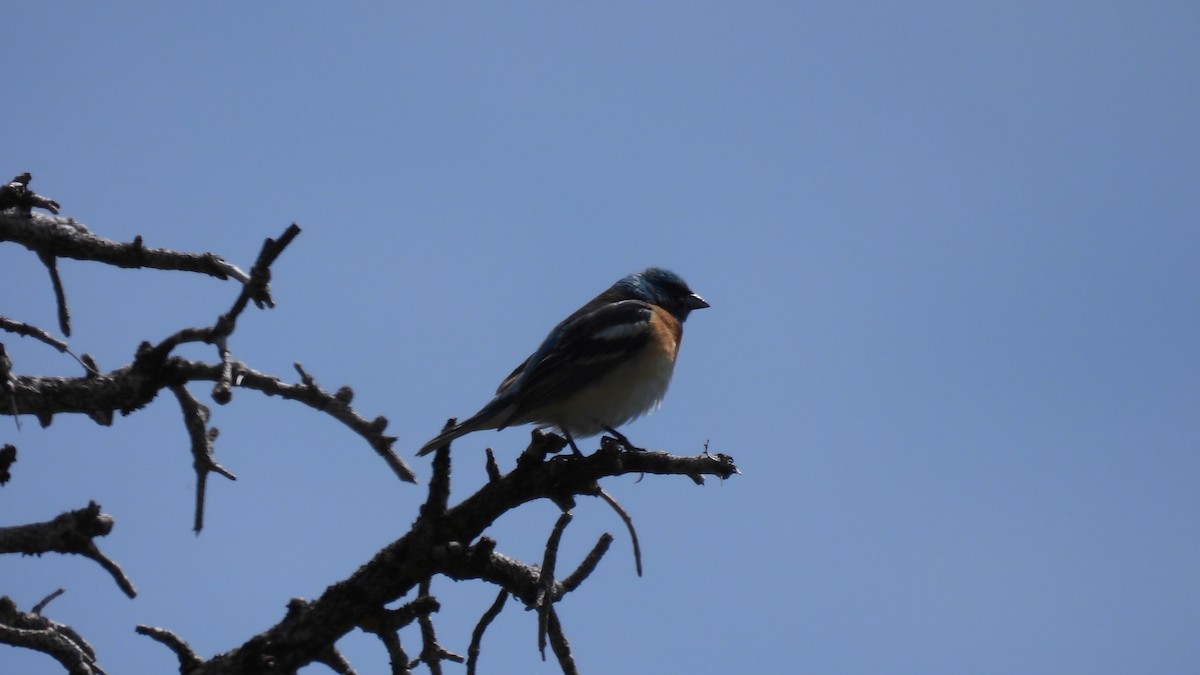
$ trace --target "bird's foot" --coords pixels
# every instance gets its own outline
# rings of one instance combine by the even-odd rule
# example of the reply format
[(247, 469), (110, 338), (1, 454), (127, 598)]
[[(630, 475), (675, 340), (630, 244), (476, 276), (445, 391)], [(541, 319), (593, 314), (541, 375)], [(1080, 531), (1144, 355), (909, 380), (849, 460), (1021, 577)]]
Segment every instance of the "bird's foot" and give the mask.
[(564, 430), (563, 433), (572, 451), (574, 456), (581, 458), (584, 456), (577, 446), (572, 437), (569, 433)]
[(626, 450), (641, 452), (646, 452), (646, 449), (633, 445), (631, 441), (623, 434), (610, 427), (605, 427), (604, 430), (609, 434)]

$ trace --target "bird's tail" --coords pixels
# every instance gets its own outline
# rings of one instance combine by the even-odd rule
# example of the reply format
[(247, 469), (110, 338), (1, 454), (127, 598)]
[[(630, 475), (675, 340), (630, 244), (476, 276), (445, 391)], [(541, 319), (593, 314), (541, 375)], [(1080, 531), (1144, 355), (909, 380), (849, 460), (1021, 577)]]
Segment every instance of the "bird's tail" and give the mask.
[(418, 450), (417, 455), (422, 456), (429, 454), (438, 448), (464, 435), (478, 430), (503, 428), (511, 423), (515, 407), (508, 396), (501, 395), (497, 397), (477, 413), (469, 418), (444, 430), (438, 435), (426, 443)]
[(466, 422), (455, 425), (447, 429), (423, 445), (417, 452), (417, 456), (424, 456), (460, 437), (476, 429), (473, 427), (468, 427)]

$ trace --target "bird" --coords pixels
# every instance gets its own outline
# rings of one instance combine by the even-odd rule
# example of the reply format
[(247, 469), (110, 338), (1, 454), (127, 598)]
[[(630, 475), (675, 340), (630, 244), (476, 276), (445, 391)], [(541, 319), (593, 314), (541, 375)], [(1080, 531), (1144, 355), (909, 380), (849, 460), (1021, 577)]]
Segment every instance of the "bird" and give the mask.
[(421, 457), (470, 432), (534, 423), (540, 428), (555, 428), (564, 435), (576, 455), (581, 455), (573, 440), (609, 431), (628, 447), (628, 442), (616, 428), (658, 407), (667, 391), (682, 338), (682, 325), (693, 310), (711, 307), (678, 275), (662, 268), (652, 267), (623, 277), (555, 326), (535, 351), (511, 372), (500, 384), (494, 397), (474, 415), (448, 428), (423, 445), (416, 454)]

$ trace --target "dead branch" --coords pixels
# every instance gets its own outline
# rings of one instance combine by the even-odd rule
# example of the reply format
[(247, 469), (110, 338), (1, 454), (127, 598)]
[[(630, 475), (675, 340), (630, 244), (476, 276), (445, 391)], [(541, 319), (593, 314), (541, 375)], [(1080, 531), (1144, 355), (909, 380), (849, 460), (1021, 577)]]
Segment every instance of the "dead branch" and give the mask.
[(10, 444), (6, 444), (0, 447), (0, 485), (3, 485), (11, 479), (10, 469), (12, 464), (16, 462), (17, 455), (17, 451), (16, 447)]
[(231, 278), (244, 283), (250, 279), (247, 274), (217, 255), (210, 253), (187, 253), (164, 248), (145, 247), (140, 236), (128, 243), (119, 243), (94, 234), (84, 225), (71, 218), (21, 212), (11, 209), (0, 211), (0, 242), (9, 241), (20, 244), (36, 253), (53, 257), (99, 262), (122, 268), (145, 268), (191, 272), (202, 274), (223, 280)]
[(170, 631), (163, 629), (139, 624), (135, 629), (136, 633), (146, 636), (166, 646), (175, 653), (179, 661), (181, 673), (187, 673), (202, 664), (202, 660), (186, 642)]
[[(615, 430), (592, 455), (557, 456), (567, 440), (537, 431), (508, 474), (503, 474), (490, 448), (486, 458), (487, 484), (455, 505), (451, 503), (451, 455), (448, 444), (434, 454), (427, 498), (410, 530), (347, 578), (331, 586), (316, 600), (291, 599), (280, 622), (230, 651), (204, 660), (179, 636), (163, 628), (138, 626), (136, 630), (175, 652), (181, 674), (289, 672), (316, 662), (344, 675), (355, 672), (337, 649), (337, 641), (355, 627), (378, 635), (389, 655), (392, 673), (409, 673), (419, 663), (440, 675), (445, 661), (466, 662), (468, 673), (475, 673), (484, 632), (511, 596), (538, 614), (537, 642), (543, 658), (548, 643), (564, 674), (578, 671), (555, 605), (590, 577), (614, 539), (605, 532), (571, 574), (558, 579), (559, 546), (578, 496), (600, 496), (618, 513), (630, 533), (638, 575), (642, 574), (640, 545), (629, 514), (599, 486), (602, 478), (630, 474), (679, 475), (703, 485), (705, 474), (726, 478), (738, 472), (731, 458), (722, 454), (686, 457), (638, 449)], [(236, 477), (215, 461), (212, 411), (191, 393), (190, 383), (212, 382), (211, 398), (223, 406), (238, 387), (298, 402), (329, 415), (364, 438), (401, 480), (415, 482), (415, 474), (393, 449), (395, 437), (384, 434), (389, 422), (382, 415), (368, 421), (352, 408), (353, 391), (345, 385), (330, 394), (297, 362), (298, 384), (256, 371), (232, 355), (229, 339), (250, 302), (261, 308), (275, 306), (270, 292), (271, 266), (301, 230), (294, 223), (277, 239), (266, 239), (248, 274), (212, 254), (191, 254), (145, 247), (139, 235), (128, 245), (99, 237), (74, 220), (31, 212), (35, 207), (57, 213), (59, 204), (29, 191), (27, 173), (0, 187), (0, 241), (18, 242), (36, 254), (50, 273), (63, 336), (71, 334), (66, 295), (57, 267), (59, 258), (95, 261), (120, 267), (189, 271), (242, 282), (234, 302), (211, 325), (184, 328), (155, 344), (142, 343), (130, 363), (104, 373), (86, 353), (78, 359), (86, 371), (79, 377), (18, 376), (0, 345), (0, 414), (33, 414), (46, 427), (57, 413), (85, 414), (102, 426), (145, 406), (166, 388), (179, 403), (197, 477), (194, 529), (202, 528), (208, 474)], [(93, 539), (109, 533), (114, 522), (95, 503), (47, 522), (0, 528), (0, 552), (39, 554), (50, 551), (83, 555), (103, 566), (131, 598), (137, 593), (120, 568), (100, 552)], [(61, 590), (44, 599), (30, 614), (18, 612), (10, 599), (0, 597), (0, 641), (52, 654), (70, 673), (101, 674), (91, 648), (68, 627), (44, 620), (39, 613)], [(440, 575), (454, 581), (477, 580), (499, 587), (498, 595), (473, 632), (466, 659), (439, 644), (432, 615), (441, 607), (432, 593), (433, 578)], [(548, 537), (540, 565), (505, 556), (484, 532), (502, 515), (536, 499), (549, 499), (563, 511)], [(0, 330), (34, 338), (69, 355), (66, 343), (31, 325), (0, 317)], [(416, 659), (411, 661), (400, 640), (399, 629), (416, 621), (423, 643)], [(214, 346), (213, 361), (183, 359), (175, 350), (190, 342)], [(0, 484), (6, 480), (17, 449), (0, 446)], [(414, 598), (396, 610), (387, 607), (407, 597)]]
[[(424, 509), (408, 533), (388, 546), (348, 578), (329, 587), (322, 596), (285, 616), (279, 623), (232, 650), (206, 661), (194, 674), (255, 673), (265, 662), (287, 673), (317, 660), (322, 646), (332, 644), (387, 605), (415, 591), (426, 580), (438, 574), (457, 580), (477, 579), (495, 584), (530, 607), (537, 607), (539, 592), (557, 599), (570, 589), (555, 581), (548, 595), (540, 569), (495, 552), (495, 543), (481, 534), (502, 514), (532, 500), (545, 498), (560, 502), (566, 497), (595, 494), (597, 481), (605, 477), (639, 473), (688, 476), (711, 475), (727, 479), (737, 471), (730, 457), (721, 454), (684, 457), (656, 451), (630, 452), (611, 445), (585, 457), (561, 456), (534, 462), (530, 458), (546, 454), (548, 448), (561, 448), (566, 442), (556, 436), (535, 432), (532, 444), (514, 469), (438, 516), (435, 509)], [(567, 645), (557, 616), (548, 613), (547, 636), (556, 654)]]
[(45, 653), (56, 660), (71, 675), (105, 675), (98, 664), (94, 650), (75, 630), (44, 617), (37, 611), (26, 613), (17, 609), (15, 602), (6, 596), (0, 596), (0, 643)]
[(39, 555), (49, 552), (81, 555), (95, 561), (108, 571), (122, 590), (131, 598), (136, 597), (136, 590), (119, 566), (100, 552), (93, 538), (108, 535), (113, 528), (114, 520), (111, 516), (101, 513), (99, 505), (92, 501), (87, 507), (61, 514), (50, 521), (0, 528), (0, 553), (20, 553), (30, 555)]

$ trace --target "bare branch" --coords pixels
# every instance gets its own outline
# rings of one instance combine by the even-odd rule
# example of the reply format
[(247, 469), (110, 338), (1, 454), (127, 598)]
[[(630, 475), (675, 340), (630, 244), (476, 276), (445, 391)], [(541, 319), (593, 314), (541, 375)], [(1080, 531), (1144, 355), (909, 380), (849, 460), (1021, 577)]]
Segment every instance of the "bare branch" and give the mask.
[(19, 611), (14, 602), (6, 596), (0, 596), (0, 643), (45, 653), (56, 660), (71, 675), (105, 675), (98, 664), (93, 648), (75, 631), (69, 627), (41, 616), (36, 612), (27, 613)]
[(612, 507), (621, 518), (625, 524), (630, 535), (633, 549), (636, 570), (639, 577), (643, 575), (640, 546), (637, 534), (633, 524), (631, 516), (626, 512), (616, 500), (603, 490), (599, 489), (596, 494)]
[(185, 675), (201, 665), (203, 661), (190, 646), (181, 638), (169, 630), (145, 625), (137, 625), (134, 632), (144, 635), (166, 646), (175, 653), (179, 661), (181, 675)]
[(7, 553), (40, 554), (50, 552), (81, 555), (95, 561), (111, 574), (120, 588), (131, 598), (136, 597), (136, 591), (119, 566), (101, 553), (93, 540), (96, 536), (105, 536), (111, 532), (114, 522), (113, 517), (101, 513), (99, 505), (92, 501), (87, 507), (61, 514), (52, 520), (39, 523), (0, 528), (0, 554)]
[(14, 208), (24, 213), (28, 213), (33, 208), (42, 208), (57, 214), (59, 210), (59, 204), (55, 201), (34, 193), (27, 187), (32, 177), (28, 171), (16, 176), (8, 183), (0, 186), (0, 210)]
[(215, 340), (220, 360), (220, 372), (211, 394), (214, 401), (221, 405), (229, 403), (232, 398), (233, 378), (233, 360), (228, 345), (227, 337), (223, 336)]
[[(332, 585), (314, 602), (293, 598), (280, 622), (227, 653), (204, 660), (180, 637), (164, 629), (138, 625), (137, 631), (165, 645), (177, 655), (181, 674), (292, 672), (318, 662), (343, 675), (355, 672), (337, 649), (337, 641), (355, 627), (378, 635), (387, 651), (393, 673), (408, 673), (419, 662), (440, 675), (445, 661), (466, 662), (468, 673), (475, 673), (484, 633), (512, 595), (538, 614), (538, 644), (544, 660), (547, 642), (566, 675), (578, 672), (555, 604), (590, 576), (614, 540), (605, 532), (570, 576), (556, 580), (560, 545), (578, 495), (600, 496), (620, 515), (630, 533), (638, 575), (642, 574), (640, 545), (629, 514), (599, 486), (601, 478), (627, 474), (682, 475), (702, 484), (705, 474), (727, 478), (738, 471), (725, 455), (684, 457), (638, 449), (616, 430), (587, 457), (571, 442), (572, 456), (556, 456), (569, 440), (536, 431), (511, 472), (503, 475), (490, 448), (486, 456), (487, 483), (473, 495), (451, 505), (451, 456), (448, 444), (434, 455), (428, 496), (409, 532), (389, 545), (347, 579)], [(389, 422), (383, 415), (367, 420), (351, 407), (354, 392), (346, 385), (330, 394), (297, 362), (298, 384), (256, 371), (232, 355), (229, 339), (250, 302), (261, 308), (275, 306), (270, 290), (271, 266), (301, 231), (294, 223), (277, 239), (266, 239), (248, 275), (213, 254), (190, 254), (146, 247), (139, 235), (128, 245), (99, 237), (74, 220), (32, 213), (34, 207), (57, 211), (56, 203), (28, 191), (29, 175), (21, 175), (0, 192), (0, 242), (13, 241), (36, 253), (52, 277), (62, 334), (70, 335), (70, 318), (57, 259), (94, 260), (119, 267), (190, 271), (242, 282), (235, 300), (210, 326), (186, 327), (155, 344), (143, 343), (130, 363), (104, 374), (85, 353), (81, 361), (86, 371), (82, 377), (16, 377), (0, 344), (0, 404), (0, 414), (33, 414), (46, 427), (57, 413), (83, 413), (103, 426), (146, 405), (167, 388), (180, 403), (197, 477), (194, 528), (203, 528), (207, 480), (211, 472), (235, 479), (213, 456), (217, 429), (210, 426), (211, 411), (190, 392), (190, 382), (212, 382), (211, 397), (219, 404), (229, 403), (237, 386), (296, 401), (333, 417), (363, 437), (401, 480), (415, 482), (415, 474), (393, 449), (396, 438), (385, 434)], [(87, 508), (65, 513), (48, 522), (0, 529), (0, 552), (81, 554), (101, 564), (131, 598), (137, 592), (118, 566), (102, 554), (93, 540), (110, 532), (114, 522), (93, 502)], [(498, 596), (473, 630), (468, 659), (453, 653), (438, 643), (432, 614), (441, 607), (430, 594), (433, 577), (441, 575), (453, 580), (481, 580), (499, 587)], [(67, 627), (47, 622), (36, 628), (20, 624), (39, 614), (61, 589), (38, 604), (31, 615), (20, 614), (10, 600), (0, 598), (0, 640), (45, 651), (74, 673), (99, 674), (91, 649)], [(548, 537), (540, 567), (501, 554), (485, 532), (501, 516), (535, 499), (549, 499), (563, 511)], [(0, 330), (33, 337), (68, 354), (66, 343), (39, 329), (0, 317)], [(419, 624), (423, 648), (412, 662), (401, 645), (399, 630), (415, 621)], [(217, 350), (214, 362), (189, 360), (177, 355), (177, 347), (191, 343), (211, 344)], [(6, 479), (17, 450), (11, 445), (0, 447), (0, 484)], [(416, 597), (397, 609), (386, 609), (403, 598)]]
[(10, 468), (12, 464), (16, 462), (17, 454), (16, 447), (10, 444), (6, 444), (0, 447), (0, 485), (6, 484), (11, 478)]
[(248, 275), (215, 254), (209, 253), (195, 254), (160, 248), (148, 248), (142, 245), (140, 236), (130, 243), (120, 243), (95, 235), (87, 227), (71, 218), (5, 210), (0, 212), (0, 242), (11, 241), (22, 245), (34, 252), (60, 258), (95, 261), (123, 268), (147, 268), (193, 272), (208, 275), (222, 280), (232, 278), (244, 283), (249, 280)]
[[(449, 500), (451, 467), (449, 445), (447, 444), (437, 449), (432, 462), (433, 474), (430, 480), (427, 500), (420, 512), (429, 519), (439, 519), (445, 512)], [(456, 420), (452, 418), (446, 422), (444, 429), (448, 429), (454, 425)]]
[(496, 599), (481, 617), (473, 632), (468, 652), (467, 664), (467, 675), (475, 675), (483, 635), (487, 628), (496, 617), (500, 614), (509, 596), (508, 591), (502, 588), (498, 594)]
[(43, 330), (34, 326), (0, 316), (0, 330), (26, 337), (31, 337), (50, 346), (63, 353), (69, 353), (68, 345), (64, 342), (52, 336)]
[[(445, 660), (460, 663), (465, 662), (465, 658), (446, 649), (438, 642), (433, 624), (428, 613), (419, 614), (417, 618), (421, 630), (423, 647), (419, 658), (408, 665), (410, 669), (420, 663), (424, 663), (434, 675), (442, 675), (441, 662)], [(431, 579), (427, 578), (421, 581), (419, 591), (421, 598), (430, 596)]]
[(384, 609), (362, 619), (359, 628), (367, 632), (377, 635), (383, 643), (389, 655), (391, 671), (394, 675), (406, 674), (411, 672), (409, 659), (401, 645), (398, 633), (400, 629), (423, 617), (440, 610), (440, 605), (434, 596), (422, 595), (401, 607), (394, 609)]
[(216, 462), (213, 455), (213, 443), (219, 430), (206, 427), (210, 416), (209, 409), (192, 396), (190, 392), (182, 385), (171, 385), (170, 390), (174, 393), (182, 408), (186, 427), (191, 441), (191, 449), (193, 457), (193, 466), (197, 476), (196, 498), (193, 530), (198, 534), (202, 530), (207, 479), (209, 472), (215, 472), (230, 480), (236, 480), (236, 476)]
[[(291, 224), (278, 241), (268, 238), (264, 242), (262, 250), (240, 292), (229, 311), (219, 316), (213, 326), (205, 328), (185, 328), (138, 355), (138, 361), (153, 365), (162, 362), (179, 345), (191, 342), (203, 342), (223, 345), (224, 339), (231, 335), (242, 312), (251, 298), (259, 308), (266, 306), (274, 306), (269, 290), (270, 266), (284, 249), (301, 231), (297, 225)], [(222, 361), (228, 361), (227, 355), (222, 355)]]
[(315, 660), (325, 665), (339, 675), (356, 675), (356, 673), (342, 654), (337, 650), (336, 646), (331, 645), (324, 653)]
[(501, 475), (493, 450), (490, 447), (486, 449), (486, 456), (485, 469), (489, 479), (489, 481), (495, 481), (499, 479)]
[(234, 362), (235, 384), (240, 387), (253, 389), (269, 395), (276, 395), (302, 403), (316, 410), (326, 413), (363, 437), (401, 481), (416, 483), (416, 475), (404, 460), (397, 455), (392, 446), (398, 438), (383, 433), (388, 425), (388, 420), (381, 415), (369, 421), (362, 417), (350, 406), (351, 396), (346, 395), (347, 387), (342, 387), (334, 395), (319, 387), (313, 379), (305, 373), (299, 363), (294, 364), (305, 380), (299, 385), (289, 385), (274, 377), (252, 370), (240, 362)]
[[(161, 389), (173, 384), (195, 381), (217, 381), (222, 377), (223, 365), (172, 357), (159, 363), (138, 359), (133, 363), (98, 377), (85, 378), (17, 376), (14, 381), (15, 414), (35, 414), (45, 427), (54, 414), (67, 413), (119, 412), (127, 414), (148, 404)], [(329, 415), (362, 436), (402, 481), (415, 483), (415, 474), (395, 452), (392, 446), (396, 438), (385, 434), (387, 419), (381, 416), (369, 421), (362, 417), (341, 398), (318, 387), (283, 382), (279, 378), (256, 371), (239, 361), (231, 361), (233, 385), (296, 401)], [(0, 414), (10, 414), (1, 407)]]
[(60, 329), (65, 336), (69, 337), (71, 333), (70, 324), (70, 315), (62, 282), (57, 269), (57, 258), (47, 253), (39, 251), (37, 256), (46, 268), (50, 276), (55, 296)]
[[(438, 573), (454, 579), (480, 579), (495, 583), (532, 607), (541, 588), (540, 570), (494, 552), (495, 543), (480, 534), (503, 514), (531, 500), (594, 493), (596, 481), (603, 477), (628, 474), (714, 475), (725, 479), (737, 471), (731, 459), (724, 455), (678, 456), (656, 451), (626, 452), (616, 448), (603, 449), (584, 457), (563, 456), (535, 462), (531, 459), (563, 446), (566, 441), (554, 435), (535, 433), (531, 445), (515, 469), (449, 509), (435, 523), (422, 514), (408, 533), (383, 549), (350, 577), (331, 586), (303, 612), (289, 614), (282, 621), (233, 650), (210, 659), (195, 674), (254, 672), (265, 659), (281, 670), (295, 670), (316, 660), (319, 645), (332, 644), (359, 624), (363, 618), (417, 589), (422, 581)], [(552, 616), (546, 625), (551, 648), (559, 650), (558, 619)], [(563, 592), (561, 584), (556, 584), (553, 596), (558, 597)], [(479, 540), (472, 546), (461, 543)]]
[(12, 362), (3, 343), (0, 343), (0, 394), (7, 403), (16, 424), (17, 429), (20, 430), (20, 425), (15, 395), (16, 381), (12, 374)]
[(594, 571), (600, 560), (607, 551), (613, 540), (613, 535), (604, 532), (592, 549), (572, 574), (562, 580), (557, 589), (556, 601), (563, 595), (574, 590)]
[(43, 599), (32, 608), (32, 613), (40, 615), (46, 606), (55, 599), (65, 593), (65, 588), (58, 588)]
[(563, 630), (556, 612), (552, 606), (548, 613), (548, 630), (550, 643), (553, 650), (565, 675), (578, 675), (578, 670), (571, 653), (569, 643)]
[(539, 572), (539, 588), (537, 593), (536, 608), (538, 612), (538, 647), (544, 661), (545, 658), (546, 635), (549, 616), (555, 597), (555, 581), (554, 576), (557, 562), (558, 550), (562, 535), (572, 519), (571, 512), (564, 512), (559, 517), (546, 544), (542, 566)]

